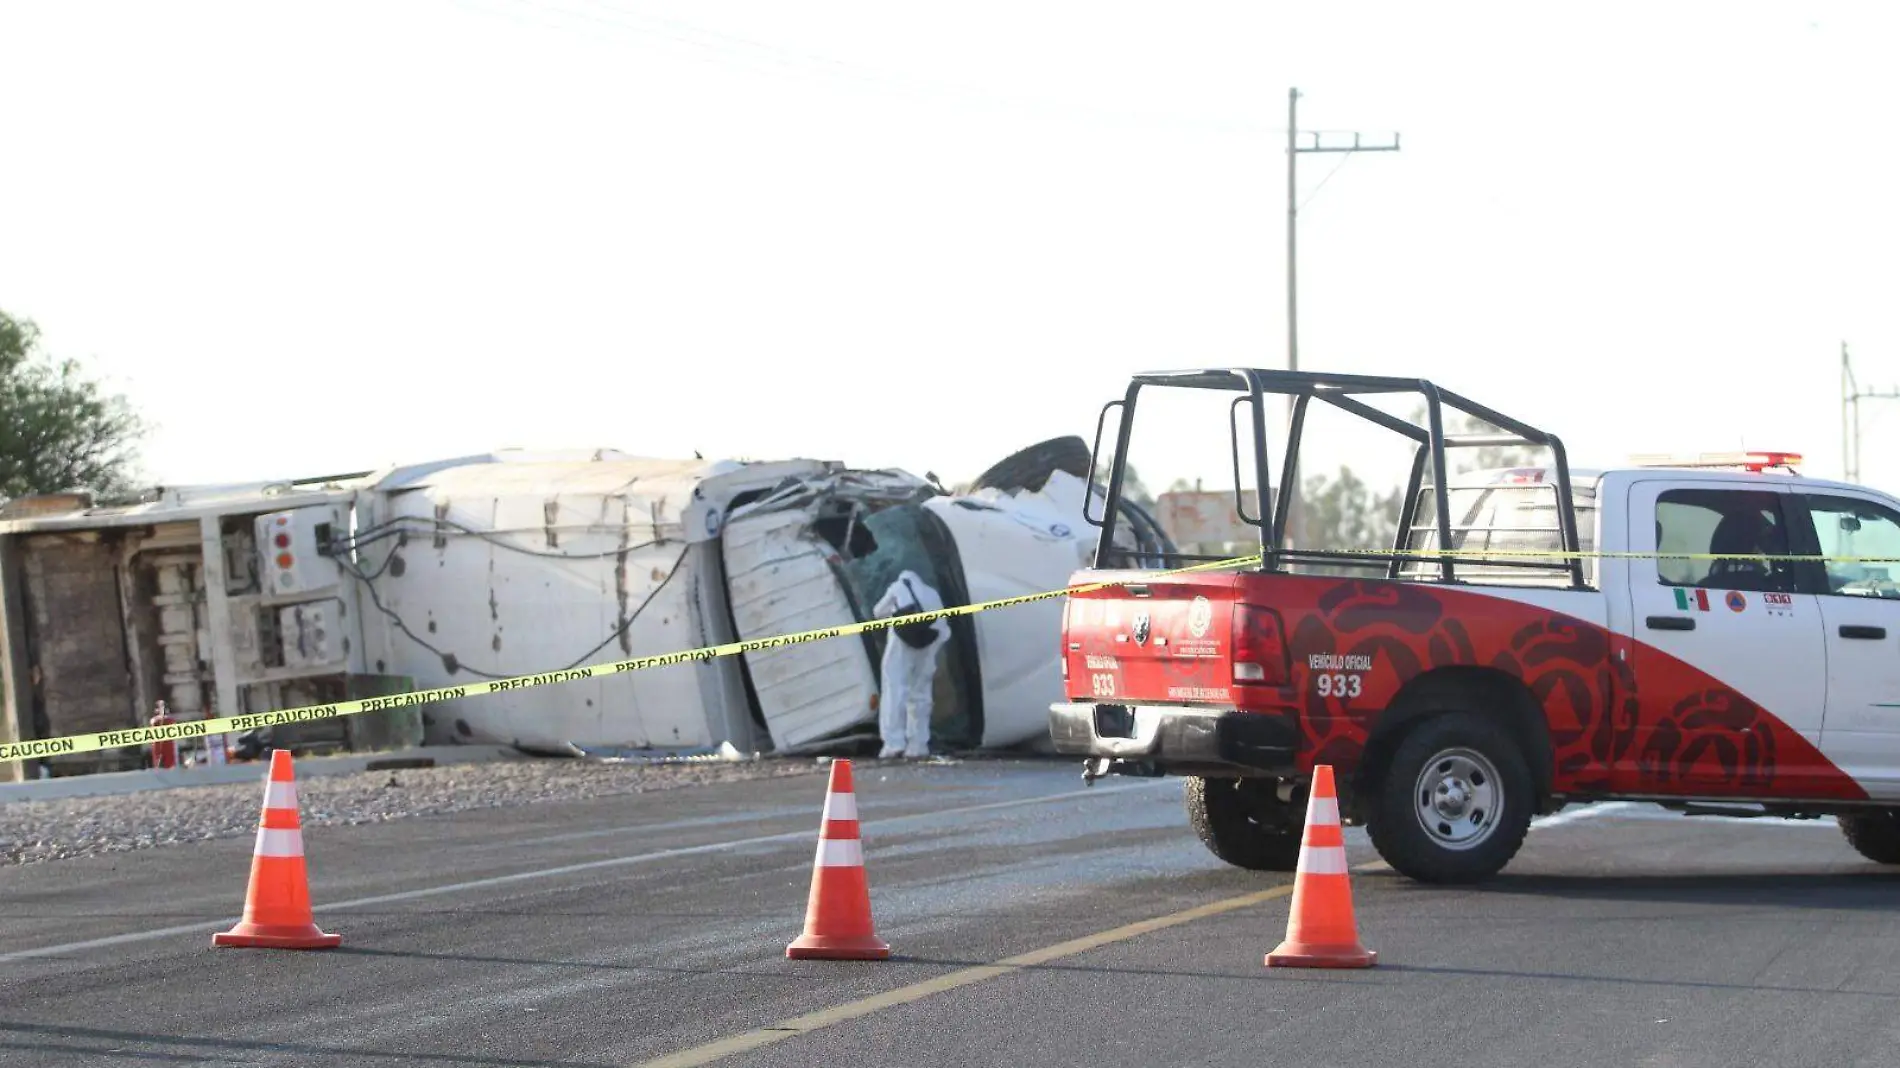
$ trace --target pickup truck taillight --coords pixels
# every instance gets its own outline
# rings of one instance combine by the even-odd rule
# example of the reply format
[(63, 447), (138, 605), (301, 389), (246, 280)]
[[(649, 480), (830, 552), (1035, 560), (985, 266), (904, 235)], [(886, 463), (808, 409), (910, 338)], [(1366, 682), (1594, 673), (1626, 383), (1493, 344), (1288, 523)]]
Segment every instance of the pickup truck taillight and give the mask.
[(1288, 665), (1283, 623), (1277, 611), (1260, 606), (1236, 603), (1232, 611), (1232, 680), (1238, 684), (1284, 685), (1288, 679)]

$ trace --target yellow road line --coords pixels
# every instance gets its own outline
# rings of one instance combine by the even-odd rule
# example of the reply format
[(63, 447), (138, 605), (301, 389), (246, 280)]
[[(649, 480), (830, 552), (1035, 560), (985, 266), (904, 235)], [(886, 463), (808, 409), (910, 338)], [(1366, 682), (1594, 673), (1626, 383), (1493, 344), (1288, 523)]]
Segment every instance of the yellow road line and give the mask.
[(1136, 922), (996, 961), (991, 964), (970, 967), (897, 989), (810, 1013), (642, 1063), (638, 1068), (692, 1068), (763, 1047), (802, 1034), (969, 985), (1007, 976), (1020, 970), (1077, 955), (1152, 932), (1291, 896), (1294, 884), (1290, 883), (1270, 889), (1217, 901), (1174, 913)]

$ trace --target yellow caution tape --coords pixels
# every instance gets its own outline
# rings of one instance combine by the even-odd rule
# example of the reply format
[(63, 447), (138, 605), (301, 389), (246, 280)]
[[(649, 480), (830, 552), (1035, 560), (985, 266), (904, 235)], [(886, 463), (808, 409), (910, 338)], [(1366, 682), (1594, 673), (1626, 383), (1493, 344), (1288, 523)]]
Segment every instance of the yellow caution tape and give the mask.
[[(0, 761), (23, 760), (137, 746), (168, 740), (186, 740), (286, 724), (293, 724), (602, 677), (865, 633), (917, 621), (928, 621), (1053, 599), (1124, 584), (1127, 579), (1069, 586), (1061, 589), (796, 633), (634, 658), (571, 669), (391, 695), (212, 719), (0, 744)], [(1577, 559), (1651, 559), (1696, 560), (1737, 559), (1860, 563), (1900, 563), (1900, 558), (1807, 556), (1767, 554), (1671, 554), (1631, 552), (1528, 550), (1365, 550), (1361, 555), (1374, 558), (1413, 557), (1436, 559), (1447, 557)], [(1264, 554), (1256, 553), (1169, 569), (1142, 571), (1143, 580), (1261, 563)]]
[[(676, 652), (639, 657), (549, 673), (532, 674), (471, 684), (221, 718), (0, 744), (0, 761), (31, 759), (138, 746), (165, 740), (189, 740), (215, 734), (237, 733), (261, 727), (301, 723), (620, 674), (859, 634), (916, 621), (927, 621), (1052, 599), (1120, 584), (1103, 582), (876, 620)], [(1262, 554), (1253, 555), (1146, 573), (1156, 577), (1256, 563)]]

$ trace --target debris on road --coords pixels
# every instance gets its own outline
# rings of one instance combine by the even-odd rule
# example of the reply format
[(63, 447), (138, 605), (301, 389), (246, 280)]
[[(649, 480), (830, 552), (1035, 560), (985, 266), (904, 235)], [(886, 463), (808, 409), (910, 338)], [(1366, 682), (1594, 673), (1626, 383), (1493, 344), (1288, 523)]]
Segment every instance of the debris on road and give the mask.
[(603, 763), (652, 765), (673, 764), (737, 763), (760, 759), (760, 753), (745, 754), (728, 741), (719, 745), (680, 750), (601, 746), (591, 746), (569, 743), (569, 748), (574, 756)]
[[(721, 782), (812, 774), (825, 769), (812, 760), (711, 761), (658, 765), (572, 760), (525, 760), (307, 778), (298, 783), (304, 827), (364, 824), (488, 808), (583, 800)], [(259, 782), (159, 790), (125, 795), (18, 802), (0, 807), (0, 866), (99, 855), (256, 833)]]

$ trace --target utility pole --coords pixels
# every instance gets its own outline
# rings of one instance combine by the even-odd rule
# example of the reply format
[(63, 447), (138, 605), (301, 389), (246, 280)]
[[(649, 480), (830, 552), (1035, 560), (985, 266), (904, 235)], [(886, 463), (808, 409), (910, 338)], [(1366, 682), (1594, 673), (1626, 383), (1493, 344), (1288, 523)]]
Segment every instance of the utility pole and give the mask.
[[(1299, 155), (1311, 153), (1348, 153), (1366, 151), (1399, 151), (1399, 135), (1393, 134), (1390, 143), (1365, 144), (1360, 133), (1351, 133), (1351, 144), (1340, 143), (1328, 144), (1321, 131), (1308, 131), (1312, 144), (1302, 144), (1297, 117), (1297, 104), (1302, 94), (1296, 87), (1289, 90), (1287, 160), (1287, 257), (1286, 274), (1287, 296), (1287, 367), (1289, 371), (1298, 371), (1297, 244), (1297, 160)], [(1299, 496), (1299, 475), (1296, 465), (1294, 469), (1291, 502), (1286, 519), (1288, 544), (1298, 537), (1301, 512)], [(1287, 420), (1290, 429), (1296, 397), (1289, 395), (1287, 399)]]
[(1859, 388), (1852, 372), (1847, 343), (1843, 341), (1841, 347), (1843, 414), (1842, 425), (1844, 482), (1855, 483), (1860, 482), (1860, 439), (1859, 404), (1862, 399), (1900, 399), (1900, 390), (1863, 390)]

